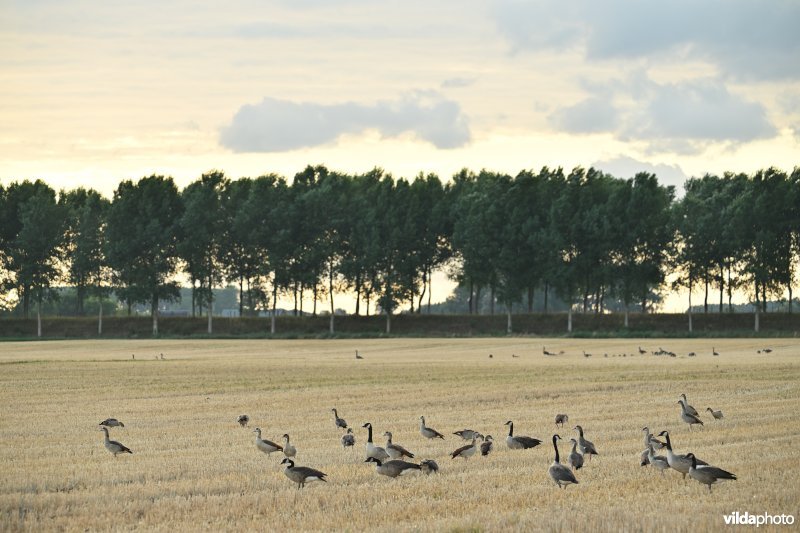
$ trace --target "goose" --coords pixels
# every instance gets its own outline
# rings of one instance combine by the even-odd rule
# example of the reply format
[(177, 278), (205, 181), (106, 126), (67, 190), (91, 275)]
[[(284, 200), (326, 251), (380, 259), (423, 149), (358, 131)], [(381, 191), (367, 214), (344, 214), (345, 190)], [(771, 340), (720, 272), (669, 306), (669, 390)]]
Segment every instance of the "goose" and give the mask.
[(714, 347), (712, 347), (712, 352), (713, 356), (719, 356), (720, 354), (716, 351)]
[[(683, 455), (675, 454), (672, 449), (670, 437), (668, 431), (664, 430), (658, 435), (665, 437), (667, 452), (666, 456), (669, 467), (681, 473), (684, 480), (692, 464), (692, 459), (688, 458), (687, 455)], [(707, 463), (695, 458), (696, 464), (707, 465)]]
[(385, 449), (391, 459), (402, 459), (403, 457), (414, 458), (414, 454), (410, 452), (403, 447), (392, 442), (392, 432), (387, 431), (383, 434), (387, 439), (387, 443)]
[(591, 353), (587, 353), (584, 351), (583, 350), (583, 354), (585, 358), (593, 357)]
[(461, 457), (466, 460), (477, 452), (478, 448), (476, 441), (479, 435), (473, 434), (471, 444), (466, 445), (461, 447), (457, 449), (451, 453), (451, 458), (454, 459), (457, 457)]
[(355, 358), (358, 360), (360, 360), (364, 358), (360, 355), (359, 354), (357, 349), (355, 352)]
[(286, 464), (284, 472), (287, 477), (298, 485), (298, 490), (304, 487), (306, 483), (317, 481), (327, 482), (326, 478), (327, 474), (312, 468), (300, 466), (296, 466), (293, 460), (285, 457), (280, 464)]
[(695, 416), (699, 416), (699, 414), (696, 409), (692, 406), (688, 404), (688, 400), (684, 392), (680, 395), (684, 402), (686, 411)]
[(432, 473), (438, 473), (439, 467), (435, 461), (431, 459), (427, 459), (420, 462), (420, 467), (421, 471), (428, 475)]
[(335, 424), (337, 428), (346, 429), (348, 428), (348, 425), (346, 421), (338, 416), (338, 413), (336, 408), (334, 408), (330, 410), (333, 411)]
[(122, 422), (115, 418), (108, 418), (99, 423), (100, 426), (113, 427), (124, 427), (124, 424)]
[(423, 437), (430, 439), (437, 438), (444, 439), (443, 435), (434, 429), (426, 426), (425, 424), (425, 420), (424, 416), (420, 416), (420, 432)]
[(389, 454), (388, 454), (384, 448), (373, 445), (375, 444), (372, 441), (372, 427), (371, 423), (367, 422), (361, 427), (368, 429), (368, 440), (365, 446), (367, 458), (374, 458), (382, 461), (390, 458)]
[(696, 353), (694, 352), (689, 352), (687, 355), (687, 356), (692, 357), (696, 356)]
[(573, 470), (578, 470), (583, 466), (584, 460), (583, 456), (576, 450), (577, 444), (577, 440), (571, 437), (570, 441), (572, 444), (572, 449), (570, 454), (568, 458), (571, 466)]
[(663, 477), (664, 471), (669, 468), (669, 465), (667, 457), (659, 455), (655, 455), (652, 444), (648, 445), (647, 452), (647, 456), (649, 464), (658, 469)]
[(355, 438), (352, 433), (352, 429), (348, 428), (346, 433), (342, 436), (341, 441), (343, 447), (351, 447), (355, 445)]
[(492, 451), (493, 447), (493, 438), (491, 435), (487, 435), (482, 443), (480, 447), (481, 455), (486, 456)]
[(563, 427), (563, 424), (568, 421), (569, 418), (567, 414), (557, 414), (555, 417), (555, 425)]
[(248, 425), (250, 419), (248, 415), (244, 414), (238, 416), (237, 421), (240, 425), (240, 426), (245, 427)]
[(769, 354), (770, 353), (773, 351), (771, 348), (764, 348), (762, 351), (765, 353)]
[(278, 445), (272, 441), (266, 440), (261, 439), (261, 429), (257, 427), (253, 432), (257, 434), (255, 440), (255, 444), (258, 449), (268, 455), (274, 452), (283, 450), (282, 446)]
[(573, 473), (569, 468), (560, 463), (558, 447), (557, 446), (557, 440), (562, 438), (559, 435), (555, 434), (552, 439), (555, 452), (555, 458), (548, 471), (550, 476), (553, 480), (560, 488), (564, 488), (570, 484), (577, 484), (578, 482)]
[(649, 428), (646, 426), (641, 429), (645, 433), (644, 441), (645, 451), (648, 446), (652, 446), (655, 450), (659, 450), (665, 447), (665, 443), (653, 437), (652, 433), (650, 433)]
[(518, 358), (519, 356), (515, 354), (512, 353), (512, 358)]
[(638, 351), (641, 356), (642, 355), (647, 353), (646, 350), (643, 350), (640, 345), (638, 348)]
[(290, 444), (290, 438), (288, 434), (284, 434), (282, 438), (284, 442), (283, 448), (283, 452), (286, 457), (296, 457), (296, 448)]
[(125, 453), (134, 454), (130, 449), (119, 442), (109, 439), (109, 433), (107, 427), (101, 427), (101, 429), (104, 433), (104, 445), (107, 450), (113, 454), (115, 458), (119, 453)]
[(548, 356), (552, 356), (556, 355), (555, 353), (547, 351), (544, 345), (543, 348), (543, 355)]
[(466, 441), (472, 440), (473, 436), (477, 436), (482, 437), (482, 435), (480, 432), (470, 429), (463, 429), (465, 430), (460, 430), (453, 433), (453, 435), (457, 435)]
[(490, 359), (494, 357), (492, 356), (494, 355), (490, 354), (488, 356)]
[(383, 475), (394, 478), (406, 474), (415, 470), (421, 470), (421, 466), (417, 464), (401, 460), (392, 460), (384, 462), (374, 457), (368, 457), (365, 462), (372, 462), (376, 463), (376, 469), (377, 473)]
[(513, 436), (513, 422), (509, 420), (504, 425), (509, 425), (509, 433), (506, 439), (507, 446), (511, 449), (526, 449), (538, 446), (542, 441), (538, 439), (525, 436)]
[(703, 421), (697, 416), (692, 414), (688, 411), (684, 400), (679, 400), (678, 402), (682, 407), (681, 416), (681, 420), (688, 423), (691, 431), (692, 425), (697, 424), (704, 425)]
[(640, 453), (640, 466), (644, 467), (645, 466), (649, 465), (648, 450), (646, 449)]
[(693, 453), (689, 453), (685, 456), (691, 460), (691, 465), (688, 472), (690, 477), (702, 484), (706, 484), (711, 492), (711, 486), (721, 480), (737, 480), (736, 475), (717, 467), (706, 465), (699, 465), (697, 460)]
[(710, 406), (709, 408), (708, 406), (707, 411), (711, 413), (711, 414), (715, 420), (723, 419), (725, 417), (724, 416), (721, 410), (713, 410)]
[(579, 431), (578, 445), (581, 452), (584, 456), (589, 455), (589, 461), (592, 455), (599, 455), (594, 444), (590, 441), (584, 438), (584, 433), (583, 429), (579, 424), (572, 429)]

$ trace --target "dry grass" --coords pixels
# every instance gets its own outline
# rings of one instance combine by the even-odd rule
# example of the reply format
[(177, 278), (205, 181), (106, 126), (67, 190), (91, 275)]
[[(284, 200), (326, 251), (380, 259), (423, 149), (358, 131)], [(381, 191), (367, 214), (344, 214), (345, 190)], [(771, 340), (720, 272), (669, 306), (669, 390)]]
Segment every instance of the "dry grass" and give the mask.
[[(85, 341), (0, 343), (0, 530), (334, 530), (562, 530), (695, 531), (724, 528), (723, 515), (733, 511), (799, 515), (800, 343), (792, 339), (682, 340), (550, 340), (513, 338), (453, 340), (231, 341)], [(378, 436), (391, 429), (395, 440), (422, 458), (436, 458), (442, 469), (438, 476), (415, 475), (393, 480), (379, 475), (364, 460), (365, 429), (356, 429), (356, 450), (342, 450), (329, 408), (334, 407), (355, 427), (371, 420)], [(666, 479), (638, 465), (643, 425), (672, 431), (676, 452), (691, 452), (738, 475), (740, 480), (718, 485), (710, 495), (705, 487), (669, 471)], [(558, 430), (565, 439), (575, 435), (572, 426), (580, 423), (601, 454), (576, 474), (581, 484), (559, 491), (546, 473), (552, 459), (553, 416), (561, 411), (570, 414), (570, 427)], [(329, 484), (312, 484), (300, 492), (284, 477), (277, 454), (268, 457), (256, 450), (252, 433), (235, 423), (242, 412), (273, 441), (288, 431), (298, 449), (298, 463), (328, 472)], [(463, 443), (450, 433), (468, 426), (496, 436), (496, 451), (490, 456), (452, 461), (447, 454)], [(127, 425), (110, 433), (136, 453), (114, 458), (104, 448), (97, 422), (113, 415)], [(510, 451), (504, 445), (504, 421), (514, 419), (516, 433), (539, 437), (546, 443), (532, 450)], [(684, 391), (706, 422), (705, 429), (692, 431), (679, 419), (677, 396)], [(681, 354), (696, 350), (698, 357), (611, 356), (635, 352), (638, 344), (652, 350), (661, 345)], [(446, 441), (428, 442), (419, 435), (417, 421), (423, 413), (429, 425), (448, 435)], [(704, 408), (723, 409), (726, 419), (715, 423)], [(542, 356), (542, 344), (567, 354), (552, 358)], [(774, 353), (755, 354), (768, 343)], [(583, 349), (594, 354), (589, 360), (580, 355)], [(711, 357), (712, 344), (723, 355)], [(356, 347), (366, 359), (354, 360)], [(167, 360), (153, 359), (163, 351)]]

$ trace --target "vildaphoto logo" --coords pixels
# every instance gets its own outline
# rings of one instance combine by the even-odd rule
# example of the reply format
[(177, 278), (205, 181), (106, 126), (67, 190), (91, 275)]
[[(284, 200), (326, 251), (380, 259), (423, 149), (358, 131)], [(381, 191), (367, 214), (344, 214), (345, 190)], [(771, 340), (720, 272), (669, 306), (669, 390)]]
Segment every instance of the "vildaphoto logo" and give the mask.
[(726, 525), (746, 525), (758, 527), (762, 525), (793, 525), (795, 521), (794, 515), (779, 514), (781, 515), (771, 515), (767, 513), (757, 514), (752, 514), (748, 512), (741, 513), (737, 511), (723, 516)]

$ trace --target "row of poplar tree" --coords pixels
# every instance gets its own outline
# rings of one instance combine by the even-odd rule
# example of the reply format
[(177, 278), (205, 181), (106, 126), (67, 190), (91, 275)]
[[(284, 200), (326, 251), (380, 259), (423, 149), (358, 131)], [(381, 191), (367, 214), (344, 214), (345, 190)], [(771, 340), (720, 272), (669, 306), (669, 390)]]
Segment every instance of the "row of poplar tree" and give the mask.
[(241, 315), (268, 309), (274, 311), (279, 296), (302, 297), (304, 291), (313, 291), (314, 313), (318, 301), (325, 302), (334, 329), (335, 294), (355, 293), (356, 314), (368, 313), (371, 302), (390, 318), (402, 304), (417, 312), (430, 302), (432, 272), (444, 269), (470, 294), (468, 311), (472, 314), (481, 291), (491, 291), (491, 300), (511, 314), (512, 308), (532, 310), (534, 291), (543, 291), (546, 311), (548, 294), (555, 293), (578, 310), (600, 312), (610, 308), (648, 310), (663, 290), (704, 288), (704, 307), (718, 290), (720, 313), (735, 291), (742, 290), (765, 312), (767, 299), (788, 293), (791, 306), (794, 269), (800, 247), (800, 168), (789, 174), (773, 168), (751, 174), (708, 175), (688, 180), (679, 199), (674, 187), (661, 185), (654, 174), (644, 173), (622, 180), (592, 168), (524, 170), (514, 176), (493, 172), (463, 170), (444, 184), (435, 174), (419, 175), (413, 180), (397, 179), (377, 168), (364, 174), (350, 175), (311, 165), (290, 180), (275, 174), (231, 180), (219, 171), (207, 173), (180, 191), (170, 177), (152, 176), (120, 183), (110, 201), (91, 188), (56, 192), (43, 181), (20, 181), (0, 188), (0, 269), (5, 305), (21, 305), (25, 317), (59, 285), (76, 288), (79, 315), (87, 297), (106, 297), (111, 289), (129, 308), (136, 303), (150, 303), (156, 333), (159, 302), (179, 296), (177, 277), (181, 273), (192, 282), (194, 306), (212, 309), (213, 289), (229, 282), (239, 286)]

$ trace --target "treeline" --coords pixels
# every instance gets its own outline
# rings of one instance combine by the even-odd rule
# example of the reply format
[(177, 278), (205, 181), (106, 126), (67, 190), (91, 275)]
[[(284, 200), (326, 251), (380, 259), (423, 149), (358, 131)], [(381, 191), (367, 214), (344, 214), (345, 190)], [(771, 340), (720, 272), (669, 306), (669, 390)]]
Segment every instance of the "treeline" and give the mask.
[[(356, 314), (369, 314), (370, 306), (386, 315), (387, 332), (393, 315), (402, 304), (417, 312), (430, 302), (432, 272), (445, 268), (469, 294), (468, 313), (485, 292), (507, 313), (509, 331), (513, 308), (532, 310), (535, 290), (543, 293), (545, 313), (552, 294), (586, 312), (648, 310), (664, 291), (682, 287), (704, 290), (704, 309), (717, 290), (720, 313), (737, 289), (747, 292), (757, 307), (765, 311), (767, 299), (789, 293), (789, 312), (800, 240), (800, 168), (789, 174), (772, 168), (752, 174), (709, 175), (686, 181), (684, 197), (677, 199), (674, 188), (661, 185), (654, 174), (640, 173), (630, 179), (619, 179), (594, 169), (523, 171), (514, 176), (487, 171), (474, 173), (464, 169), (445, 184), (434, 174), (399, 180), (379, 169), (353, 176), (310, 165), (290, 181), (276, 174), (232, 180), (219, 171), (210, 172), (180, 191), (170, 177), (156, 176), (120, 183), (110, 201), (95, 191), (81, 188), (57, 193), (42, 181), (21, 181), (0, 188), (0, 269), (5, 306), (20, 305), (25, 318), (61, 284), (76, 287), (78, 315), (89, 297), (102, 300), (112, 292), (129, 307), (146, 301), (152, 310), (154, 335), (158, 332), (158, 302), (179, 296), (176, 274), (183, 273), (192, 285), (192, 308), (211, 309), (214, 288), (230, 282), (239, 287), (241, 316), (276, 307), (279, 294), (295, 296), (295, 308), (305, 292), (313, 292), (314, 315), (318, 302), (324, 302), (334, 331), (335, 294), (355, 293)], [(207, 312), (210, 333), (212, 313)]]

